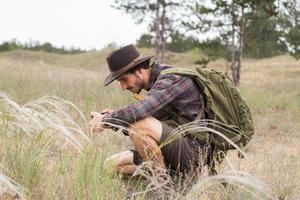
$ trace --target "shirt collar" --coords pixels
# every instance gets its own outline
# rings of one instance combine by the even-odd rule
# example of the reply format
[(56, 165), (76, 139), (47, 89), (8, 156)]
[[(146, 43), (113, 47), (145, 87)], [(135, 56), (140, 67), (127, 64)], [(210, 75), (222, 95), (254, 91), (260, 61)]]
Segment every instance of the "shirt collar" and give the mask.
[(158, 77), (161, 71), (167, 68), (170, 68), (170, 66), (164, 66), (158, 63), (159, 62), (154, 62), (151, 67), (151, 71), (149, 79), (148, 87), (145, 89), (148, 91), (152, 88)]

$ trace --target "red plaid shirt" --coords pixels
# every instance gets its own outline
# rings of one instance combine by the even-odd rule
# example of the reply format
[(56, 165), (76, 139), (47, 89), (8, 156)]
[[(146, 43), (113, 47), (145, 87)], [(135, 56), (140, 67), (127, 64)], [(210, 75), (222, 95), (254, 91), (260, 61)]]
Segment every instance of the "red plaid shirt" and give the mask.
[[(158, 78), (160, 72), (165, 69), (172, 67), (158, 64), (154, 64), (152, 67), (149, 82), (148, 94), (140, 101), (129, 105), (126, 107), (117, 110), (110, 114), (105, 115), (103, 121), (125, 126), (127, 127), (128, 125), (147, 117), (152, 116), (159, 120), (165, 120), (170, 119), (170, 116), (161, 109), (165, 106), (169, 105), (175, 113), (191, 121), (194, 120), (197, 115), (203, 108), (203, 104), (201, 99), (201, 95), (197, 85), (192, 79), (186, 76), (171, 74), (162, 75)], [(119, 119), (128, 123), (128, 124), (119, 122)]]

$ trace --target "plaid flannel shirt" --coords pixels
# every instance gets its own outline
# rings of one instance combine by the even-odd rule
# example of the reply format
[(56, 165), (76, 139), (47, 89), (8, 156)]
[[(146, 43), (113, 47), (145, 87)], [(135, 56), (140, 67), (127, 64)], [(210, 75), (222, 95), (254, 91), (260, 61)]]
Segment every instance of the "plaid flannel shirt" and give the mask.
[[(113, 123), (119, 125), (128, 127), (128, 124), (131, 124), (147, 117), (152, 116), (159, 120), (167, 120), (171, 117), (161, 109), (165, 106), (169, 105), (175, 113), (191, 121), (195, 119), (199, 112), (201, 112), (203, 108), (203, 104), (200, 92), (195, 82), (190, 78), (186, 76), (177, 75), (173, 74), (168, 74), (162, 75), (158, 78), (160, 72), (165, 69), (172, 67), (155, 63), (152, 67), (149, 82), (149, 87), (145, 89), (148, 91), (147, 95), (140, 101), (129, 105), (126, 107), (117, 110), (110, 114), (105, 115), (103, 121)], [(127, 123), (122, 123), (121, 121), (125, 121)]]

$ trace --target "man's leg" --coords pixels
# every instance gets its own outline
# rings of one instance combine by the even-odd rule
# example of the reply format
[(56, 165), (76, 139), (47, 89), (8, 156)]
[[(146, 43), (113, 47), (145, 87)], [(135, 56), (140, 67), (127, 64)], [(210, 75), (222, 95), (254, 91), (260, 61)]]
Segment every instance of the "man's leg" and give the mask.
[[(137, 166), (143, 161), (148, 160), (152, 160), (158, 166), (164, 168), (166, 167), (165, 162), (166, 161), (172, 170), (178, 170), (182, 172), (198, 166), (198, 164), (203, 165), (199, 162), (203, 152), (206, 152), (207, 145), (194, 141), (188, 137), (184, 138), (180, 138), (166, 145), (161, 149), (160, 149), (158, 145), (172, 134), (172, 132), (175, 128), (165, 123), (159, 121), (154, 118), (147, 118), (142, 120), (141, 120), (134, 124), (129, 128), (129, 134), (131, 138), (138, 153), (139, 158), (137, 158), (137, 153), (132, 151), (127, 151), (127, 153), (116, 154), (116, 155), (112, 157), (116, 160), (116, 167), (117, 171), (126, 174), (132, 174), (136, 170)], [(206, 160), (206, 156), (204, 155), (204, 156)]]
[(165, 161), (171, 171), (177, 172), (181, 172), (185, 173), (191, 170), (193, 170), (203, 165), (203, 159), (206, 160), (206, 153), (207, 145), (193, 137), (180, 137), (163, 146), (162, 148), (159, 148), (158, 144), (160, 144), (170, 137), (174, 133), (173, 131), (177, 128), (177, 123), (170, 121), (166, 121), (162, 122), (157, 120), (154, 118), (147, 118), (134, 124), (140, 131), (137, 130), (137, 133), (129, 131), (129, 135), (130, 135), (139, 154), (142, 160), (151, 160), (156, 161), (157, 166), (165, 167)]
[(104, 166), (106, 169), (114, 166), (117, 173), (120, 173), (128, 175), (132, 175), (137, 168), (137, 165), (135, 165), (133, 160), (134, 154), (132, 151), (128, 150), (113, 155), (106, 159), (104, 165)]
[[(154, 161), (156, 165), (160, 167), (165, 168), (165, 164), (163, 156), (161, 151), (158, 146), (162, 133), (162, 127), (161, 122), (154, 118), (150, 117), (139, 121), (133, 124), (129, 129), (129, 135), (135, 147), (138, 154), (142, 160), (150, 160)], [(137, 168), (139, 163), (135, 163), (134, 158), (137, 154), (132, 151), (128, 150), (115, 154), (111, 156), (105, 160), (105, 168), (109, 168), (113, 164), (117, 173), (120, 173), (130, 175), (134, 173)]]
[(166, 164), (165, 166), (164, 158), (162, 154), (161, 150), (158, 145), (162, 135), (162, 125), (160, 121), (152, 117), (148, 117), (133, 124), (129, 129), (129, 135), (137, 151), (142, 159), (143, 160), (152, 160), (158, 167), (165, 168)]

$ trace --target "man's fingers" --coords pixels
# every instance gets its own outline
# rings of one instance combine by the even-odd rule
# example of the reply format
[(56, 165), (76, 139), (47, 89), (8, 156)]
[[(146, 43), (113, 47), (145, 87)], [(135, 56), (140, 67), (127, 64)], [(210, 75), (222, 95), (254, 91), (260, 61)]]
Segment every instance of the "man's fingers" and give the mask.
[(108, 109), (105, 109), (101, 111), (101, 114), (106, 113), (108, 113)]
[(92, 111), (90, 114), (92, 121), (95, 117), (95, 119), (101, 119), (102, 121), (103, 116), (104, 115), (98, 112)]
[(92, 127), (93, 126), (93, 122), (91, 120), (89, 123), (89, 127)]
[(92, 124), (90, 124), (90, 129), (91, 133), (94, 133), (94, 125)]
[(90, 115), (91, 119), (95, 118), (94, 117), (94, 112), (91, 112)]
[(101, 127), (100, 127), (97, 125), (91, 125), (90, 128), (90, 130), (92, 134), (95, 133), (99, 133), (103, 131), (105, 129)]
[(109, 114), (113, 112), (113, 110), (108, 108), (107, 108), (103, 110), (102, 109), (101, 114), (105, 114), (109, 113)]
[(98, 113), (94, 111), (93, 110), (90, 114), (91, 118), (93, 119)]

